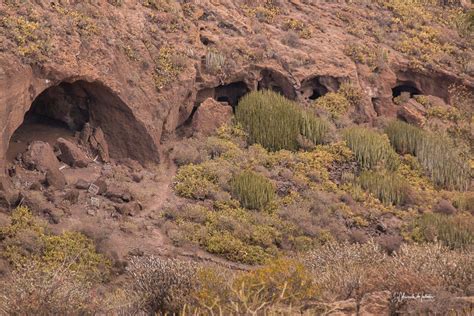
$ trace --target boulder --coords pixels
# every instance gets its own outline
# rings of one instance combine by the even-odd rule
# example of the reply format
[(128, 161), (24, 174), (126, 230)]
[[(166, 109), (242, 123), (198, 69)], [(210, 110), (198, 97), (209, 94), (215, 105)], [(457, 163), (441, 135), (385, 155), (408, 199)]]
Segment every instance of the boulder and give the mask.
[(15, 189), (13, 185), (7, 177), (1, 176), (0, 177), (0, 209), (10, 210), (11, 208), (15, 206), (19, 199), (19, 194), (18, 190)]
[(201, 104), (195, 113), (192, 122), (192, 126), (194, 133), (199, 133), (206, 136), (212, 134), (215, 130), (231, 120), (232, 114), (232, 107), (218, 102), (211, 98), (208, 98)]
[(83, 151), (74, 143), (63, 138), (58, 138), (56, 145), (60, 152), (58, 157), (62, 161), (72, 167), (77, 167), (81, 168), (86, 167), (91, 161)]
[(87, 190), (89, 188), (90, 184), (90, 183), (82, 179), (79, 179), (76, 183), (75, 185), (76, 189), (83, 190)]
[(377, 316), (390, 315), (390, 307), (391, 293), (388, 291), (380, 291), (378, 292), (368, 293), (364, 295), (360, 303), (359, 311), (359, 315), (370, 316)]
[(35, 169), (42, 172), (46, 172), (49, 170), (59, 170), (60, 164), (55, 154), (51, 145), (45, 142), (40, 141), (36, 141), (29, 145), (27, 152), (22, 155), (23, 161), (27, 168), (31, 169)]
[(105, 194), (106, 197), (111, 200), (117, 203), (129, 202), (133, 200), (133, 198), (131, 194), (126, 190), (116, 187), (110, 187)]
[(93, 129), (90, 124), (91, 123), (85, 123), (83, 128), (81, 132), (80, 133), (79, 138), (80, 144), (85, 145), (83, 146), (88, 146), (93, 133)]
[(457, 210), (452, 204), (450, 201), (443, 199), (441, 199), (433, 208), (433, 210), (434, 212), (443, 214), (448, 215), (452, 215), (456, 213), (458, 211)]
[(404, 120), (409, 123), (420, 127), (424, 125), (426, 121), (425, 114), (426, 116), (426, 111), (424, 107), (414, 99), (410, 99), (405, 103), (401, 105), (398, 111), (398, 116)]
[(58, 169), (51, 169), (46, 172), (46, 182), (48, 186), (51, 186), (61, 190), (65, 188), (67, 184), (66, 179), (63, 173)]
[(122, 215), (127, 216), (134, 216), (138, 214), (141, 211), (142, 207), (139, 202), (131, 202), (133, 203), (122, 204), (118, 204), (114, 206), (117, 212)]
[(97, 153), (102, 161), (106, 163), (110, 161), (109, 150), (108, 144), (105, 139), (105, 135), (100, 127), (99, 128), (95, 128), (94, 133), (90, 139), (91, 146), (93, 150)]
[(108, 190), (108, 186), (105, 180), (101, 179), (97, 179), (93, 184), (97, 186), (99, 189), (97, 194), (100, 195), (101, 195), (107, 192)]

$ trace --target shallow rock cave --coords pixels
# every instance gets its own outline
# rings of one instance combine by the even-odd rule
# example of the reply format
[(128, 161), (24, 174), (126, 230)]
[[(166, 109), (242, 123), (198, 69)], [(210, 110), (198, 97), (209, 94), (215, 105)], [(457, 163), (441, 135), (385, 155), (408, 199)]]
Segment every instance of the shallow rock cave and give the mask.
[(422, 94), (422, 92), (416, 87), (415, 83), (411, 82), (407, 81), (409, 82), (400, 82), (393, 88), (392, 89), (392, 97), (394, 98), (398, 97), (402, 95), (402, 93), (409, 93), (410, 97), (414, 97), (413, 96)]
[(281, 94), (287, 98), (293, 100), (295, 100), (297, 96), (293, 85), (287, 77), (280, 73), (276, 71), (269, 69), (264, 69), (261, 73), (261, 78), (258, 83), (258, 90), (271, 90)]
[(241, 98), (249, 92), (250, 90), (247, 85), (242, 81), (237, 82), (226, 85), (218, 86), (215, 90), (215, 99), (220, 102), (226, 102), (234, 108), (234, 110)]
[(206, 88), (199, 91), (196, 96), (195, 105), (195, 109), (204, 101), (208, 98), (212, 98), (219, 102), (226, 102), (235, 109), (235, 108), (242, 97), (250, 91), (250, 90), (246, 83), (242, 81), (238, 81), (231, 83), (227, 84), (218, 86), (213, 88)]
[(100, 127), (104, 133), (110, 149), (110, 153), (113, 158), (132, 158), (139, 161), (158, 161), (158, 157), (150, 145), (152, 141), (143, 125), (137, 121), (129, 107), (112, 91), (101, 83), (80, 80), (71, 83), (63, 82), (44, 91), (34, 100), (22, 123), (11, 136), (7, 156), (10, 161), (26, 149), (29, 143), (38, 140), (47, 142), (53, 145), (59, 137), (72, 139), (77, 132), (81, 131), (86, 123), (90, 123), (94, 127)]
[(302, 81), (300, 91), (299, 89), (300, 98), (304, 100), (309, 101), (315, 100), (323, 96), (329, 92), (334, 92), (338, 90), (340, 86), (340, 80), (337, 78), (329, 76), (315, 76)]

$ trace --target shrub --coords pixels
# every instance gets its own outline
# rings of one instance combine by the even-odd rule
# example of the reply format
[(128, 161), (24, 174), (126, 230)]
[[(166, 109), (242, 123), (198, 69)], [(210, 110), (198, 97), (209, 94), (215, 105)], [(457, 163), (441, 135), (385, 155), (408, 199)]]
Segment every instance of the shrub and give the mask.
[(231, 234), (227, 232), (221, 232), (216, 234), (215, 234), (206, 240), (205, 246), (207, 251), (211, 253), (220, 255), (229, 260), (249, 264), (262, 264), (267, 259), (271, 257), (259, 246), (246, 243)]
[(206, 68), (208, 72), (212, 73), (216, 73), (220, 72), (224, 68), (226, 61), (226, 57), (219, 52), (214, 50), (208, 50), (205, 61), (206, 61)]
[(389, 138), (390, 142), (397, 152), (401, 154), (407, 154), (416, 155), (417, 151), (419, 147), (420, 143), (425, 135), (422, 129), (407, 123), (398, 120), (390, 123), (385, 130), (385, 131)]
[(459, 193), (454, 199), (453, 203), (456, 208), (461, 211), (465, 211), (470, 212), (473, 216), (474, 214), (474, 192), (462, 192), (464, 193)]
[(362, 188), (368, 191), (378, 198), (378, 199), (385, 204), (401, 205), (408, 201), (410, 188), (407, 184), (405, 180), (396, 174), (391, 172), (381, 172), (365, 171), (359, 176), (358, 181)]
[(283, 149), (292, 150), (298, 149), (298, 136), (301, 134), (317, 144), (325, 142), (327, 133), (329, 129), (328, 123), (315, 117), (310, 113), (304, 112), (296, 103), (273, 91), (256, 91), (248, 94), (241, 99), (237, 108), (236, 117), (243, 127), (249, 133), (249, 142), (252, 144), (257, 143), (269, 150), (276, 151)]
[(275, 188), (268, 178), (251, 171), (245, 171), (235, 176), (231, 181), (232, 194), (238, 199), (243, 207), (250, 209), (263, 209), (275, 198)]
[(306, 302), (317, 297), (318, 291), (305, 266), (301, 263), (295, 260), (287, 259), (276, 259), (265, 266), (249, 272), (243, 273), (234, 280), (232, 287), (237, 297), (238, 307), (234, 312), (246, 314), (253, 310), (256, 314), (259, 310), (264, 310), (270, 306), (282, 304), (282, 305), (301, 306)]
[(450, 140), (445, 137), (433, 134), (429, 134), (422, 139), (417, 150), (416, 156), (425, 170), (426, 170), (435, 184), (444, 188), (451, 189), (466, 190), (469, 184), (470, 178), (470, 170), (469, 165), (466, 159), (462, 158), (459, 152), (454, 146)]
[(300, 130), (300, 123), (301, 117), (296, 104), (277, 93), (272, 91), (256, 91), (248, 94), (241, 99), (237, 108), (236, 115), (237, 119), (249, 134), (249, 139), (250, 143), (258, 143), (270, 150), (275, 151), (283, 149), (296, 150), (298, 145), (297, 140)]
[(351, 105), (344, 95), (334, 92), (329, 92), (315, 101), (314, 105), (323, 109), (330, 113), (334, 117), (336, 118), (346, 113)]
[(97, 253), (95, 245), (93, 241), (81, 233), (67, 231), (59, 235), (55, 235), (48, 233), (40, 222), (36, 220), (27, 207), (19, 207), (12, 213), (12, 217), (11, 225), (0, 229), (0, 241), (3, 237), (2, 245), (5, 250), (2, 254), (15, 268), (20, 269), (33, 263), (37, 269), (42, 268), (45, 273), (53, 272), (62, 269), (67, 265), (67, 269), (79, 279), (89, 281), (94, 280), (94, 281), (107, 279), (111, 262), (101, 254)]
[(195, 304), (186, 309), (194, 315), (287, 315), (300, 314), (302, 309), (308, 302), (317, 298), (318, 290), (307, 268), (300, 262), (293, 259), (281, 258), (269, 262), (265, 265), (254, 270), (238, 272), (228, 271), (214, 267), (200, 269), (197, 274), (198, 286), (194, 294)]
[(175, 178), (174, 189), (178, 195), (186, 198), (203, 199), (209, 196), (213, 191), (217, 189), (217, 176), (211, 173), (207, 170), (201, 165), (196, 165), (190, 164), (180, 168)]
[(93, 314), (94, 312), (92, 305), (93, 298), (91, 290), (91, 283), (80, 281), (75, 273), (68, 268), (68, 262), (64, 262), (64, 265), (57, 269), (53, 269), (45, 271), (43, 266), (39, 265), (37, 261), (31, 261), (24, 266), (12, 272), (10, 276), (0, 282), (0, 286), (2, 290), (0, 297), (0, 314), (11, 315), (72, 315)]
[(469, 178), (469, 167), (467, 161), (463, 159), (459, 152), (448, 138), (423, 131), (421, 129), (403, 122), (397, 121), (389, 124), (386, 131), (393, 147), (400, 153), (407, 153), (415, 155), (420, 163), (436, 185), (445, 188), (463, 190), (467, 189)]
[(323, 144), (327, 142), (327, 138), (330, 127), (328, 122), (309, 113), (302, 113), (300, 132), (303, 136), (310, 140), (314, 145)]
[(312, 251), (303, 258), (303, 262), (311, 271), (316, 280), (316, 284), (321, 290), (321, 298), (328, 300), (342, 300), (350, 298), (360, 298), (366, 293), (383, 290), (394, 292), (417, 293), (431, 293), (435, 295), (440, 291), (453, 291), (467, 294), (469, 285), (473, 282), (472, 265), (472, 256), (469, 252), (451, 250), (439, 244), (409, 245), (403, 244), (393, 256), (389, 256), (372, 240), (365, 244), (342, 244), (330, 243)]
[(416, 241), (432, 242), (438, 240), (451, 249), (472, 249), (474, 242), (474, 224), (470, 216), (466, 217), (460, 216), (447, 216), (443, 214), (439, 214), (427, 213), (414, 221), (412, 233), (412, 238)]
[(191, 300), (191, 296), (196, 286), (196, 281), (195, 276), (198, 270), (197, 265), (193, 262), (174, 259), (162, 258), (154, 256), (146, 256), (144, 257), (132, 257), (129, 266), (127, 270), (132, 280), (131, 288), (137, 299), (135, 303), (139, 309), (151, 314), (162, 313), (179, 313), (187, 303), (188, 305)]
[(375, 131), (361, 127), (354, 127), (345, 130), (343, 134), (345, 140), (349, 148), (353, 151), (356, 158), (362, 168), (368, 169), (372, 169), (380, 164), (384, 165), (391, 170), (396, 170), (400, 162), (399, 158), (390, 145), (389, 141), (386, 136), (382, 135)]

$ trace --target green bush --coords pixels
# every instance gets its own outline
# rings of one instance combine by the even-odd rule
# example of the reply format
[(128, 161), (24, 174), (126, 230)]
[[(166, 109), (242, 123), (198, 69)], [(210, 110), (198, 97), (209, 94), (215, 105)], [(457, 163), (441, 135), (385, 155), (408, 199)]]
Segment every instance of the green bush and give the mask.
[(66, 231), (59, 235), (54, 235), (47, 231), (45, 224), (35, 218), (27, 207), (19, 207), (11, 213), (11, 225), (0, 228), (0, 251), (1, 257), (6, 258), (15, 269), (21, 269), (31, 264), (47, 273), (65, 269), (74, 274), (77, 279), (82, 281), (99, 280), (106, 280), (109, 276), (109, 270), (111, 263), (105, 256), (97, 252), (93, 240), (78, 232)]
[(257, 143), (269, 150), (276, 151), (283, 149), (292, 150), (298, 150), (298, 136), (301, 134), (317, 144), (324, 143), (329, 127), (327, 122), (315, 117), (310, 113), (306, 112), (294, 102), (275, 92), (266, 90), (252, 92), (243, 97), (239, 103), (235, 116), (249, 135), (249, 142), (252, 144)]
[(261, 246), (253, 245), (244, 242), (226, 231), (212, 236), (207, 241), (205, 246), (207, 251), (214, 254), (220, 255), (231, 261), (249, 264), (261, 264), (271, 256), (263, 250)]
[(433, 134), (427, 134), (422, 140), (418, 146), (416, 156), (423, 167), (436, 185), (448, 189), (466, 190), (468, 187), (470, 179), (470, 169), (467, 160), (462, 157), (459, 152), (448, 138)]
[(200, 199), (204, 199), (210, 195), (213, 191), (217, 190), (217, 176), (205, 169), (202, 165), (198, 165), (190, 164), (180, 168), (175, 178), (174, 189), (177, 194), (182, 197), (189, 198)]
[(381, 164), (392, 170), (396, 170), (400, 162), (398, 156), (391, 146), (386, 136), (368, 128), (360, 127), (354, 127), (345, 130), (343, 134), (345, 140), (350, 149), (354, 152), (356, 158), (363, 169), (372, 169)]
[(420, 163), (436, 185), (444, 188), (464, 190), (467, 188), (469, 180), (469, 167), (467, 161), (461, 157), (460, 153), (448, 138), (423, 131), (422, 129), (400, 121), (396, 121), (389, 124), (386, 131), (392, 145), (396, 151), (402, 154), (411, 154), (416, 156)]
[(345, 96), (339, 93), (334, 92), (330, 92), (317, 99), (314, 104), (315, 106), (323, 109), (330, 113), (334, 117), (338, 117), (343, 114), (348, 110), (350, 106), (350, 102), (346, 98)]
[(328, 122), (320, 118), (316, 117), (310, 113), (302, 113), (300, 132), (304, 136), (315, 144), (317, 145), (326, 143), (328, 132), (330, 127)]
[(272, 183), (267, 178), (252, 171), (245, 171), (235, 176), (231, 181), (232, 194), (239, 200), (242, 206), (248, 209), (261, 209), (267, 206), (275, 197), (275, 189)]
[(407, 154), (416, 155), (417, 151), (422, 140), (425, 135), (422, 129), (407, 123), (400, 121), (393, 121), (386, 127), (385, 131), (389, 138), (390, 142), (397, 152), (401, 154)]
[(428, 213), (415, 220), (414, 227), (412, 233), (412, 238), (416, 241), (429, 242), (440, 241), (451, 249), (472, 249), (474, 242), (474, 223), (469, 215), (466, 215), (469, 217), (459, 216), (449, 216), (442, 214)]
[(410, 189), (405, 180), (396, 174), (389, 172), (381, 172), (365, 171), (359, 176), (358, 181), (362, 188), (368, 191), (377, 197), (382, 202), (385, 204), (401, 205), (407, 202)]

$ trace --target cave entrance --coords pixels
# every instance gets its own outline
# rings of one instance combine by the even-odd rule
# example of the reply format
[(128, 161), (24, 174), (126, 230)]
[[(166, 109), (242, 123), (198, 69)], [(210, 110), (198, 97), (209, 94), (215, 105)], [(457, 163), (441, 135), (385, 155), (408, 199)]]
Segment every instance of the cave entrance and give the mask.
[(98, 82), (88, 82), (80, 80), (72, 83), (63, 82), (56, 86), (51, 87), (42, 92), (33, 102), (22, 123), (12, 135), (7, 153), (7, 158), (13, 159), (20, 153), (25, 151), (30, 142), (37, 140), (44, 141), (54, 145), (59, 137), (72, 139), (77, 132), (81, 131), (86, 123), (90, 123), (94, 127), (100, 127), (104, 133), (109, 149), (111, 157), (118, 158), (132, 158), (141, 162), (150, 161), (159, 161), (151, 138), (144, 126), (136, 120), (130, 108), (109, 88)]
[(296, 93), (293, 85), (287, 77), (280, 73), (276, 71), (268, 69), (266, 69), (261, 72), (261, 79), (258, 83), (258, 90), (271, 90), (281, 94), (282, 95), (291, 100), (296, 100)]
[(206, 88), (201, 90), (197, 93), (194, 110), (203, 102), (208, 98), (212, 98), (219, 102), (225, 102), (233, 107), (234, 111), (240, 100), (243, 96), (247, 94), (250, 90), (246, 83), (242, 81), (232, 83), (218, 86), (214, 88)]
[(339, 89), (340, 85), (340, 81), (338, 78), (329, 76), (316, 76), (302, 81), (300, 90), (299, 91), (300, 95), (303, 100), (312, 101), (317, 99), (321, 97), (330, 92), (335, 92)]
[(409, 95), (411, 99), (413, 96), (422, 94), (422, 92), (418, 89), (414, 83), (410, 82), (402, 82), (404, 83), (399, 83), (396, 87), (392, 88), (392, 94), (393, 98), (399, 97), (403, 94)]
[(233, 107), (234, 110), (241, 98), (250, 91), (247, 85), (242, 81), (226, 85), (218, 86), (215, 90), (215, 99), (220, 102), (226, 102)]

